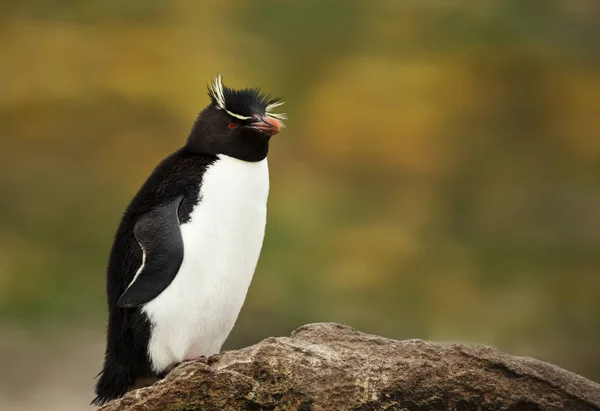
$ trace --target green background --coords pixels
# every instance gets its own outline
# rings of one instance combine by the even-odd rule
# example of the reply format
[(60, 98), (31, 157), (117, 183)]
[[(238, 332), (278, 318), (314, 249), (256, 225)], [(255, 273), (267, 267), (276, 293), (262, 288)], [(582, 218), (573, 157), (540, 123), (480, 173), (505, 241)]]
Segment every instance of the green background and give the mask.
[(0, 368), (0, 409), (82, 410), (92, 397), (93, 380), (102, 360), (105, 321), (104, 272), (111, 241), (123, 209), (157, 162), (183, 144), (196, 114), (208, 103), (206, 87), (218, 70), (230, 87), (258, 86), (286, 100), (287, 127), (273, 139), (270, 155), (271, 189), (265, 245), (247, 300), (226, 348), (246, 346), (269, 336), (286, 335), (305, 322), (334, 321), (396, 339), (415, 338), (489, 344), (513, 354), (534, 356), (600, 381), (600, 3), (592, 0), (420, 1), (265, 1), (142, 1), (24, 0), (0, 2)]

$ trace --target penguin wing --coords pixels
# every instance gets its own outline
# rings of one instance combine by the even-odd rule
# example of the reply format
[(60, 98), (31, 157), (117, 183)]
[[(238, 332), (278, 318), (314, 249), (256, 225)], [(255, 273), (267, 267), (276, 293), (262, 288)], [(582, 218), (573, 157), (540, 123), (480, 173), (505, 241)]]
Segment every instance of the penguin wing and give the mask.
[(134, 227), (134, 235), (143, 252), (142, 263), (131, 282), (118, 301), (118, 306), (125, 308), (140, 306), (152, 300), (168, 287), (177, 274), (182, 263), (184, 254), (184, 247), (178, 219), (178, 208), (184, 196), (180, 196), (175, 199), (157, 207), (140, 217)]

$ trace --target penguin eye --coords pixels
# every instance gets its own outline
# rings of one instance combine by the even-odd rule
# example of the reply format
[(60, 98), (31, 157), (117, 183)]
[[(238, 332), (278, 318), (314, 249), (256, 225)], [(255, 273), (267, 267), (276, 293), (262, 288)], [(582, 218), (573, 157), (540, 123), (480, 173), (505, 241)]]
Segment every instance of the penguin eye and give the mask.
[(229, 122), (231, 123), (228, 123), (227, 127), (230, 129), (233, 129), (237, 127), (237, 125), (233, 122)]

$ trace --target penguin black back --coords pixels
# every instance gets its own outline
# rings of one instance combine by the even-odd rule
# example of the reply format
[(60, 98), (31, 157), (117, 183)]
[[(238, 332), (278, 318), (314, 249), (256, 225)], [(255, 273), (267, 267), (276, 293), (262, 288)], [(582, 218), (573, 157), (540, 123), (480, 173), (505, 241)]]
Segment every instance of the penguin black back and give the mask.
[(183, 192), (187, 194), (178, 209), (178, 218), (183, 224), (188, 220), (190, 213), (198, 199), (199, 189), (204, 171), (215, 160), (211, 156), (194, 154), (183, 148), (174, 153), (159, 164), (131, 202), (125, 213), (117, 231), (109, 259), (107, 281), (107, 294), (109, 313), (109, 323), (104, 367), (96, 387), (96, 397), (92, 403), (100, 406), (108, 400), (122, 396), (140, 378), (154, 376), (150, 366), (147, 349), (151, 325), (146, 315), (137, 307), (120, 307), (117, 302), (132, 280), (142, 261), (142, 252), (134, 237), (134, 226), (139, 217), (149, 212), (158, 205), (176, 198)]

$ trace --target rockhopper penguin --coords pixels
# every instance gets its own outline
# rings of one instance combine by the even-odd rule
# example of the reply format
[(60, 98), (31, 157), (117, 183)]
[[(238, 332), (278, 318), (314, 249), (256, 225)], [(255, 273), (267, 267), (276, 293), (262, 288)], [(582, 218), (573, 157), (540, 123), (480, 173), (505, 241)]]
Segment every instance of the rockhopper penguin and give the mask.
[(96, 385), (96, 397), (92, 403), (98, 405), (122, 396), (141, 378), (161, 375), (180, 362), (217, 353), (232, 329), (245, 299), (262, 247), (266, 222), (266, 206), (269, 188), (267, 157), (270, 138), (279, 132), (285, 116), (271, 111), (283, 103), (255, 89), (234, 90), (223, 85), (221, 75), (217, 76), (209, 87), (210, 104), (198, 115), (185, 145), (162, 161), (155, 169), (128, 206), (117, 230), (109, 259), (107, 274), (107, 294), (109, 314), (107, 342), (104, 364)]

